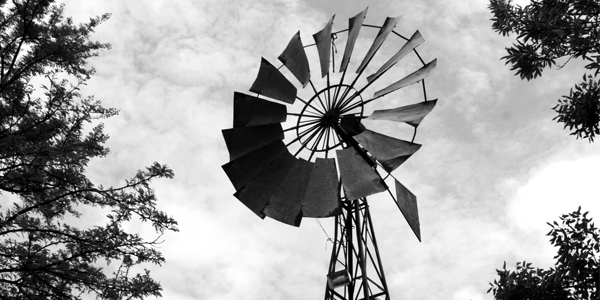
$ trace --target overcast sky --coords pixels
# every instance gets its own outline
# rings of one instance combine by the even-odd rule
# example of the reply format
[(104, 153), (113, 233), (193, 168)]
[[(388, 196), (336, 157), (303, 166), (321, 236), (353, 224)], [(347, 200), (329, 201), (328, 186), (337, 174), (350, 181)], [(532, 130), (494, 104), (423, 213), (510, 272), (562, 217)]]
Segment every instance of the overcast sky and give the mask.
[[(583, 76), (582, 63), (574, 61), (561, 70), (547, 70), (541, 78), (522, 83), (499, 59), (512, 40), (493, 33), (486, 0), (357, 1), (277, 0), (268, 1), (222, 0), (128, 0), (66, 1), (66, 14), (79, 21), (108, 12), (113, 17), (99, 27), (93, 38), (112, 44), (112, 49), (89, 62), (98, 72), (82, 92), (100, 99), (105, 106), (119, 109), (121, 114), (105, 121), (111, 155), (91, 162), (88, 175), (96, 184), (117, 185), (154, 161), (168, 164), (175, 171), (175, 179), (153, 182), (161, 207), (179, 221), (181, 233), (168, 234), (161, 248), (168, 262), (161, 267), (151, 267), (153, 276), (162, 283), (165, 300), (206, 299), (320, 299), (323, 295), (331, 244), (327, 242), (327, 234), (332, 235), (333, 223), (328, 218), (321, 221), (325, 234), (317, 222), (306, 218), (298, 229), (267, 218), (263, 221), (232, 196), (235, 190), (220, 167), (230, 159), (220, 131), (232, 126), (233, 91), (247, 92), (257, 73), (261, 56), (274, 63), (298, 29), (306, 45), (335, 13), (334, 31), (347, 28), (347, 20), (369, 6), (365, 24), (381, 25), (387, 16), (403, 16), (395, 30), (408, 37), (418, 28), (426, 41), (417, 49), (426, 61), (438, 58), (437, 69), (426, 81), (429, 99), (439, 98), (438, 105), (420, 126), (416, 141), (424, 146), (394, 173), (418, 198), (422, 239), (420, 244), (391, 199), (385, 196), (370, 197), (371, 211), (392, 299), (493, 299), (486, 291), (504, 260), (509, 265), (525, 260), (545, 269), (553, 264), (554, 251), (545, 235), (550, 229), (545, 223), (582, 205), (596, 220), (600, 219), (597, 184), (600, 167), (600, 145), (573, 138), (554, 121), (551, 107)], [(149, 238), (154, 236), (151, 229), (133, 224), (131, 230), (141, 231)], [(389, 96), (390, 103), (374, 103), (370, 109), (386, 107), (402, 99)], [(100, 217), (89, 211), (89, 219)], [(397, 97), (411, 96), (410, 91)], [(405, 104), (421, 101), (408, 99)]]

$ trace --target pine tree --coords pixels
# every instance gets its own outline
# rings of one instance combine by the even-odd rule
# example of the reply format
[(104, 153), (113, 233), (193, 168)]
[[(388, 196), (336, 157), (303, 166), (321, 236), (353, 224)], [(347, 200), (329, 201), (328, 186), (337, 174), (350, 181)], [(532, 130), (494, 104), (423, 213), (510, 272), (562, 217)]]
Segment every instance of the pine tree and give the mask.
[[(138, 235), (126, 232), (123, 227), (124, 222), (137, 219), (152, 225), (159, 237), (166, 231), (177, 231), (177, 222), (155, 206), (157, 199), (149, 184), (153, 178), (173, 178), (173, 171), (166, 166), (156, 163), (137, 173), (120, 187), (106, 187), (92, 183), (86, 176), (85, 170), (91, 158), (106, 156), (110, 150), (103, 145), (109, 137), (104, 132), (101, 120), (116, 115), (118, 110), (104, 107), (92, 97), (83, 97), (78, 90), (94, 75), (94, 69), (86, 66), (86, 60), (109, 48), (108, 44), (91, 41), (89, 36), (97, 26), (108, 19), (109, 15), (98, 16), (83, 24), (76, 24), (64, 15), (64, 7), (51, 0), (0, 0), (0, 299), (81, 299), (82, 295), (91, 294), (100, 299), (141, 299), (147, 296), (160, 296), (161, 285), (152, 278), (147, 270), (139, 271), (143, 264), (161, 264), (166, 260), (155, 247), (160, 238), (147, 240)], [(81, 216), (81, 207), (93, 207), (108, 212), (106, 223), (86, 228), (79, 228), (68, 221)], [(115, 271), (109, 271), (105, 268), (109, 264)]]

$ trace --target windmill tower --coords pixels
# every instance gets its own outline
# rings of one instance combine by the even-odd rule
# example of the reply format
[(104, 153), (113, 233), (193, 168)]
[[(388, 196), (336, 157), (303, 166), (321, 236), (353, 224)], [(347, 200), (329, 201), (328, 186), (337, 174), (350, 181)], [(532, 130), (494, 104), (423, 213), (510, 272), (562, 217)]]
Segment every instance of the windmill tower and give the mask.
[[(333, 16), (322, 30), (313, 35), (314, 44), (306, 45), (302, 42), (300, 32), (294, 35), (278, 58), (282, 65), (279, 69), (263, 57), (256, 80), (249, 89), (253, 94), (234, 93), (233, 128), (222, 130), (231, 160), (222, 167), (237, 190), (234, 196), (262, 219), (266, 216), (290, 225), (299, 226), (303, 218), (335, 218), (334, 241), (327, 277), (325, 299), (390, 299), (371, 217), (367, 197), (378, 193), (387, 192), (397, 205), (419, 240), (420, 234), (416, 197), (393, 176), (392, 172), (422, 146), (414, 142), (417, 128), (426, 115), (434, 108), (437, 100), (428, 100), (424, 80), (436, 67), (436, 59), (426, 63), (415, 49), (425, 40), (417, 30), (409, 39), (394, 30), (401, 18), (387, 18), (382, 25), (365, 24), (366, 9), (349, 20), (347, 29), (333, 31)], [(417, 83), (419, 98), (398, 107), (369, 111), (368, 104), (380, 98), (392, 103), (387, 95)], [(365, 124), (382, 121), (400, 122), (412, 130), (412, 139), (408, 141), (369, 130)], [(417, 65), (401, 76), (388, 76), (396, 63), (410, 56)], [(384, 58), (382, 65), (371, 67), (379, 50), (389, 39), (396, 39), (391, 45), (393, 56)], [(343, 54), (336, 67), (337, 44), (345, 43)], [(311, 77), (311, 61), (315, 64), (312, 69), (318, 69), (320, 76)], [(355, 51), (355, 46), (368, 45), (363, 52)], [(360, 36), (369, 29), (372, 35), (359, 40)], [(361, 54), (362, 59), (353, 60), (353, 53)], [(353, 75), (350, 67), (355, 61), (356, 65)], [(416, 94), (406, 93), (403, 98)], [(296, 84), (289, 81), (292, 76)]]

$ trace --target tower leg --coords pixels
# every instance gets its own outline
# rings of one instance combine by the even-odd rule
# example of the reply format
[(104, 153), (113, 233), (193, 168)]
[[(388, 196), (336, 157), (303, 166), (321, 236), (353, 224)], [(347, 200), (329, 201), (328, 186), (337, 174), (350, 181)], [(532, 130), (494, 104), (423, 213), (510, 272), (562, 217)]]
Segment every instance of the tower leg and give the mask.
[(367, 199), (362, 198), (351, 201), (343, 201), (343, 213), (335, 218), (335, 241), (332, 251), (325, 294), (325, 300), (372, 300), (377, 299), (386, 300), (390, 299), (371, 219)]

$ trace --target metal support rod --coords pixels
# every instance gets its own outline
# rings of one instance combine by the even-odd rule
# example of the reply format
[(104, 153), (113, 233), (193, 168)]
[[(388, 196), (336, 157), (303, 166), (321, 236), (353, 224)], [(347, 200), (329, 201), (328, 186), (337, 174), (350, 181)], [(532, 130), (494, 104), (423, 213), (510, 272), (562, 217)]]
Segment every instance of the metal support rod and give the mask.
[(292, 130), (295, 130), (304, 127), (312, 125), (320, 122), (320, 120), (313, 120), (315, 121), (310, 121), (302, 125), (295, 126), (288, 128), (282, 131), (285, 132)]
[[(383, 288), (386, 293), (386, 300), (389, 300), (389, 294), (382, 263), (378, 247), (374, 247), (375, 252), (380, 272), (381, 281)], [(365, 210), (366, 216), (367, 214), (368, 224), (372, 239), (374, 245), (377, 245), (377, 242), (371, 218), (370, 217), (370, 211), (368, 205), (366, 205)]]
[(363, 291), (364, 299), (369, 299), (369, 295), (370, 291), (368, 284), (366, 263), (364, 253), (363, 244), (363, 236), (362, 238), (363, 231), (361, 230), (362, 225), (360, 221), (359, 200), (354, 200), (355, 208), (354, 212), (355, 214), (356, 233), (358, 248), (358, 262), (360, 263), (360, 267), (362, 272), (362, 287)]
[[(352, 206), (350, 201), (346, 208), (346, 222), (345, 226), (346, 230), (346, 238), (347, 248), (346, 257), (348, 273), (352, 276), (353, 272), (353, 257), (354, 257), (352, 249), (354, 249), (352, 241), (353, 241), (352, 236)], [(348, 295), (349, 299), (354, 299), (354, 282), (355, 282), (353, 278), (351, 278), (350, 283), (348, 287)]]
[(309, 80), (309, 82), (316, 96), (319, 101), (319, 102), (325, 111), (327, 111), (328, 110), (326, 106), (324, 104), (319, 94), (311, 80)]
[[(336, 291), (327, 284), (325, 300), (372, 300), (376, 297), (385, 295), (385, 299), (389, 300), (389, 294), (383, 273), (383, 269), (373, 230), (367, 199), (346, 200), (342, 197), (342, 214), (336, 217), (336, 244), (332, 250), (332, 254), (329, 266), (329, 274), (345, 270), (345, 273), (351, 275), (346, 285), (340, 285), (340, 277), (333, 277), (339, 279), (334, 287), (340, 289)], [(341, 253), (342, 248), (346, 251)]]
[(312, 108), (316, 111), (322, 114), (325, 114), (325, 112), (320, 110), (317, 108), (313, 106), (308, 102), (297, 96), (296, 95), (296, 99), (300, 100), (302, 102), (306, 105)]

